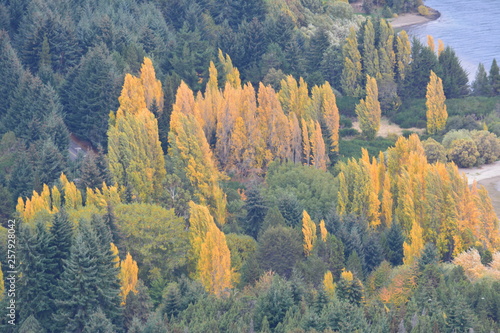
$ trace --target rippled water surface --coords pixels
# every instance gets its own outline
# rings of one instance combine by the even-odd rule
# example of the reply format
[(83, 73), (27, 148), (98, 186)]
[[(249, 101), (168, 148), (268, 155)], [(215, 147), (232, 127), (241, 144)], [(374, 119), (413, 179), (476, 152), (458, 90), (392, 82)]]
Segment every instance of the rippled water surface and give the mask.
[(500, 62), (500, 0), (427, 0), (424, 4), (437, 10), (441, 13), (441, 17), (437, 20), (421, 25), (411, 27), (407, 29), (409, 33), (414, 35), (426, 43), (426, 36), (430, 35), (434, 36), (437, 46), (437, 39), (442, 39), (445, 45), (450, 45), (455, 51), (461, 60), (463, 67), (468, 71), (470, 79), (474, 79), (478, 63), (483, 63), (488, 71), (494, 57)]

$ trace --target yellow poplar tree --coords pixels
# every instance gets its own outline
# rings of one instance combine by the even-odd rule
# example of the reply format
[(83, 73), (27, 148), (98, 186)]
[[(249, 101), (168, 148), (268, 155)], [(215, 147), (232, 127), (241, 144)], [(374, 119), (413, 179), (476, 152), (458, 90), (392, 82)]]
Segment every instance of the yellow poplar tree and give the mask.
[(313, 158), (312, 165), (321, 170), (326, 171), (328, 161), (328, 157), (320, 125), (318, 121), (312, 123), (311, 120), (313, 131), (311, 137), (311, 150), (313, 154)]
[(290, 154), (290, 161), (297, 164), (301, 163), (302, 159), (302, 134), (299, 122), (297, 116), (293, 113), (288, 115), (289, 121), (291, 141)]
[[(108, 155), (110, 172), (114, 181), (119, 187), (120, 195), (128, 201), (152, 202), (157, 201), (162, 191), (162, 187), (166, 176), (163, 153), (159, 139), (157, 120), (151, 111), (147, 109), (145, 90), (149, 90), (152, 103), (159, 97), (155, 91), (159, 86), (145, 88), (142, 80), (127, 73), (119, 100), (120, 106), (118, 110), (110, 115), (110, 125), (108, 131)], [(150, 85), (155, 86), (155, 82), (151, 83), (151, 78), (155, 74), (151, 73), (152, 67), (147, 65), (150, 61), (146, 60), (143, 67), (144, 79)]]
[(350, 271), (346, 271), (348, 270), (343, 269), (341, 273), (341, 278), (346, 281), (353, 281), (354, 277), (353, 273)]
[(306, 165), (310, 165), (311, 163), (311, 143), (310, 138), (307, 121), (303, 118), (301, 120), (302, 137), (303, 155), (304, 164)]
[(190, 247), (189, 259), (195, 267), (191, 267), (192, 277), (196, 279), (198, 272), (195, 268), (200, 258), (201, 246), (205, 238), (207, 232), (210, 225), (215, 223), (213, 218), (207, 206), (197, 204), (190, 200), (189, 205), (190, 209), (189, 226), (189, 237), (191, 248)]
[(328, 132), (328, 136), (330, 140), (330, 150), (337, 153), (339, 149), (339, 122), (340, 118), (338, 109), (336, 103), (336, 98), (329, 83), (325, 81), (325, 84), (318, 86), (314, 86), (312, 90), (312, 102), (316, 115), (315, 115), (317, 119), (321, 119), (323, 124), (326, 125)]
[(140, 74), (140, 79), (142, 80), (142, 84), (144, 88), (144, 95), (146, 103), (146, 107), (150, 110), (155, 109), (157, 113), (161, 113), (163, 111), (164, 103), (164, 96), (161, 81), (156, 79), (155, 71), (151, 59), (145, 56), (144, 61), (141, 67)]
[(427, 42), (428, 46), (433, 53), (435, 52), (435, 43), (434, 39), (432, 35), (427, 35)]
[(334, 282), (333, 276), (332, 272), (328, 270), (324, 275), (323, 284), (323, 286), (326, 292), (330, 298), (333, 298), (335, 294), (336, 285)]
[(365, 99), (360, 101), (360, 102), (356, 107), (356, 114), (357, 114), (360, 127), (364, 135), (369, 139), (374, 139), (380, 127), (381, 111), (380, 104), (378, 100), (378, 89), (376, 79), (369, 76), (367, 76), (366, 91), (366, 95)]
[(427, 86), (426, 100), (427, 114), (426, 112), (427, 122), (427, 132), (430, 134), (435, 134), (445, 128), (448, 115), (447, 112), (447, 108), (445, 103), (446, 99), (443, 88), (442, 80), (431, 70), (430, 80)]
[(302, 226), (302, 231), (304, 239), (304, 245), (303, 243), (304, 251), (304, 252), (307, 257), (311, 253), (314, 246), (314, 244), (317, 238), (317, 230), (316, 225), (307, 212), (304, 209), (303, 213)]
[(136, 261), (132, 257), (128, 252), (126, 258), (120, 262), (120, 271), (119, 276), (121, 283), (121, 290), (120, 294), (122, 297), (122, 305), (124, 305), (128, 294), (132, 291), (136, 294), (137, 292), (136, 287), (138, 280), (138, 266)]
[(201, 282), (207, 291), (219, 297), (227, 294), (232, 287), (231, 255), (226, 240), (224, 233), (218, 229), (216, 225), (213, 223), (208, 225), (208, 229), (200, 249), (200, 258), (198, 262), (198, 270)]
[(443, 41), (440, 39), (438, 39), (438, 56), (445, 50), (445, 46)]
[(260, 128), (263, 136), (266, 140), (266, 148), (268, 152), (267, 157), (268, 160), (276, 159), (283, 160), (289, 159), (291, 155), (291, 136), (289, 122), (287, 117), (283, 111), (278, 95), (271, 86), (265, 86), (261, 83), (259, 86), (258, 97), (258, 103), (257, 116)]
[(319, 224), (321, 238), (323, 242), (327, 242), (326, 241), (328, 235), (328, 232), (325, 225), (325, 221), (323, 220), (321, 220)]
[[(195, 196), (200, 204), (205, 204), (209, 206), (219, 225), (225, 224), (226, 204), (226, 197), (219, 185), (219, 180), (224, 178), (223, 174), (219, 172), (205, 136), (201, 127), (193, 114), (185, 114), (177, 111), (174, 105), (174, 110), (171, 115), (169, 139), (170, 146), (169, 151), (175, 169), (179, 172), (184, 174), (191, 186)], [(182, 102), (176, 100), (176, 104)]]
[(283, 110), (287, 115), (291, 113), (295, 113), (298, 118), (303, 117), (308, 117), (310, 112), (311, 102), (309, 96), (307, 84), (301, 77), (298, 83), (292, 75), (288, 75), (285, 79), (281, 80), (281, 89), (278, 95)]
[(419, 223), (415, 221), (412, 226), (410, 234), (410, 242), (405, 241), (403, 245), (404, 253), (404, 264), (411, 265), (415, 260), (415, 259), (419, 257), (424, 247), (423, 230)]

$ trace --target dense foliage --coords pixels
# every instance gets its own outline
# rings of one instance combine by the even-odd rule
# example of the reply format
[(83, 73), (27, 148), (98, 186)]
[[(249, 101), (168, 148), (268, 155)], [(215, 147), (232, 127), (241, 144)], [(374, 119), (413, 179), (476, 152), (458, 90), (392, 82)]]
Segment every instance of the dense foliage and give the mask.
[[(38, 0), (0, 1), (0, 187), (0, 252), (7, 253), (7, 220), (16, 219), (17, 253), (16, 326), (4, 315), (11, 299), (5, 274), (12, 274), (4, 255), (0, 260), (0, 331), (11, 332), (419, 332), (496, 331), (500, 329), (500, 225), (485, 187), (469, 184), (456, 168), (492, 163), (500, 158), (500, 113), (495, 107), (500, 89), (500, 73), (495, 60), (488, 74), (482, 66), (471, 89), (454, 51), (429, 37), (427, 46), (392, 27), (376, 14), (424, 10), (421, 0), (365, 1), (364, 10), (374, 16), (356, 15), (348, 1), (291, 0), (101, 1)], [(377, 137), (382, 117), (427, 129), (426, 138), (416, 135)], [(361, 133), (351, 127), (357, 119)]]

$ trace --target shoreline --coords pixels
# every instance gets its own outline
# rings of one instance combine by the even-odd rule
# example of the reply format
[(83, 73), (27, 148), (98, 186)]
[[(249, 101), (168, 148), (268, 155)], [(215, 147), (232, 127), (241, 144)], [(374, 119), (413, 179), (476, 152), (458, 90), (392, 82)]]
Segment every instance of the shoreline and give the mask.
[(417, 13), (408, 13), (402, 14), (395, 18), (389, 19), (387, 20), (391, 25), (394, 29), (402, 29), (406, 28), (410, 26), (424, 24), (438, 19), (441, 15), (439, 11), (430, 8), (431, 14), (427, 16), (423, 16)]

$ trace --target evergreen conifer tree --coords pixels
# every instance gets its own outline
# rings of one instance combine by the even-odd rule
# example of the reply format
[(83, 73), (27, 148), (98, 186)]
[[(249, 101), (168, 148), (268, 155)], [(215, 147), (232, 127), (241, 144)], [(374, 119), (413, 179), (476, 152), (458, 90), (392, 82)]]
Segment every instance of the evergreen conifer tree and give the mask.
[(440, 53), (439, 58), (439, 62), (442, 68), (443, 86), (444, 92), (447, 98), (457, 98), (465, 96), (469, 94), (468, 80), (468, 76), (466, 72), (462, 67), (458, 58), (452, 48), (448, 46), (444, 51)]
[(480, 96), (488, 96), (491, 94), (489, 82), (487, 73), (482, 63), (478, 64), (478, 68), (474, 82), (472, 84), (472, 91), (473, 95)]
[(492, 96), (496, 96), (500, 95), (500, 70), (498, 65), (496, 59), (493, 59), (492, 64), (490, 68), (489, 75), (488, 80), (489, 78), (489, 82), (491, 89), (491, 94)]
[(257, 187), (253, 187), (245, 192), (246, 198), (245, 205), (244, 207), (247, 213), (244, 222), (244, 228), (247, 234), (255, 238), (256, 238), (260, 230), (265, 218), (268, 211), (268, 208), (265, 201)]
[(73, 235), (73, 224), (69, 221), (69, 217), (65, 210), (61, 209), (55, 216), (51, 227), (50, 228), (51, 240), (50, 244), (53, 249), (53, 258), (55, 261), (55, 265), (53, 269), (54, 277), (57, 281), (60, 278), (64, 270), (64, 262), (69, 258)]
[(20, 312), (19, 314), (22, 319), (26, 319), (32, 314), (42, 327), (47, 328), (52, 327), (51, 317), (55, 310), (54, 297), (53, 292), (57, 285), (57, 281), (55, 280), (54, 271), (57, 263), (54, 256), (54, 252), (52, 236), (47, 230), (43, 223), (39, 222), (36, 226), (35, 231), (26, 226), (22, 231), (21, 265), (22, 277), (20, 281), (20, 288), (23, 291), (19, 293)]

